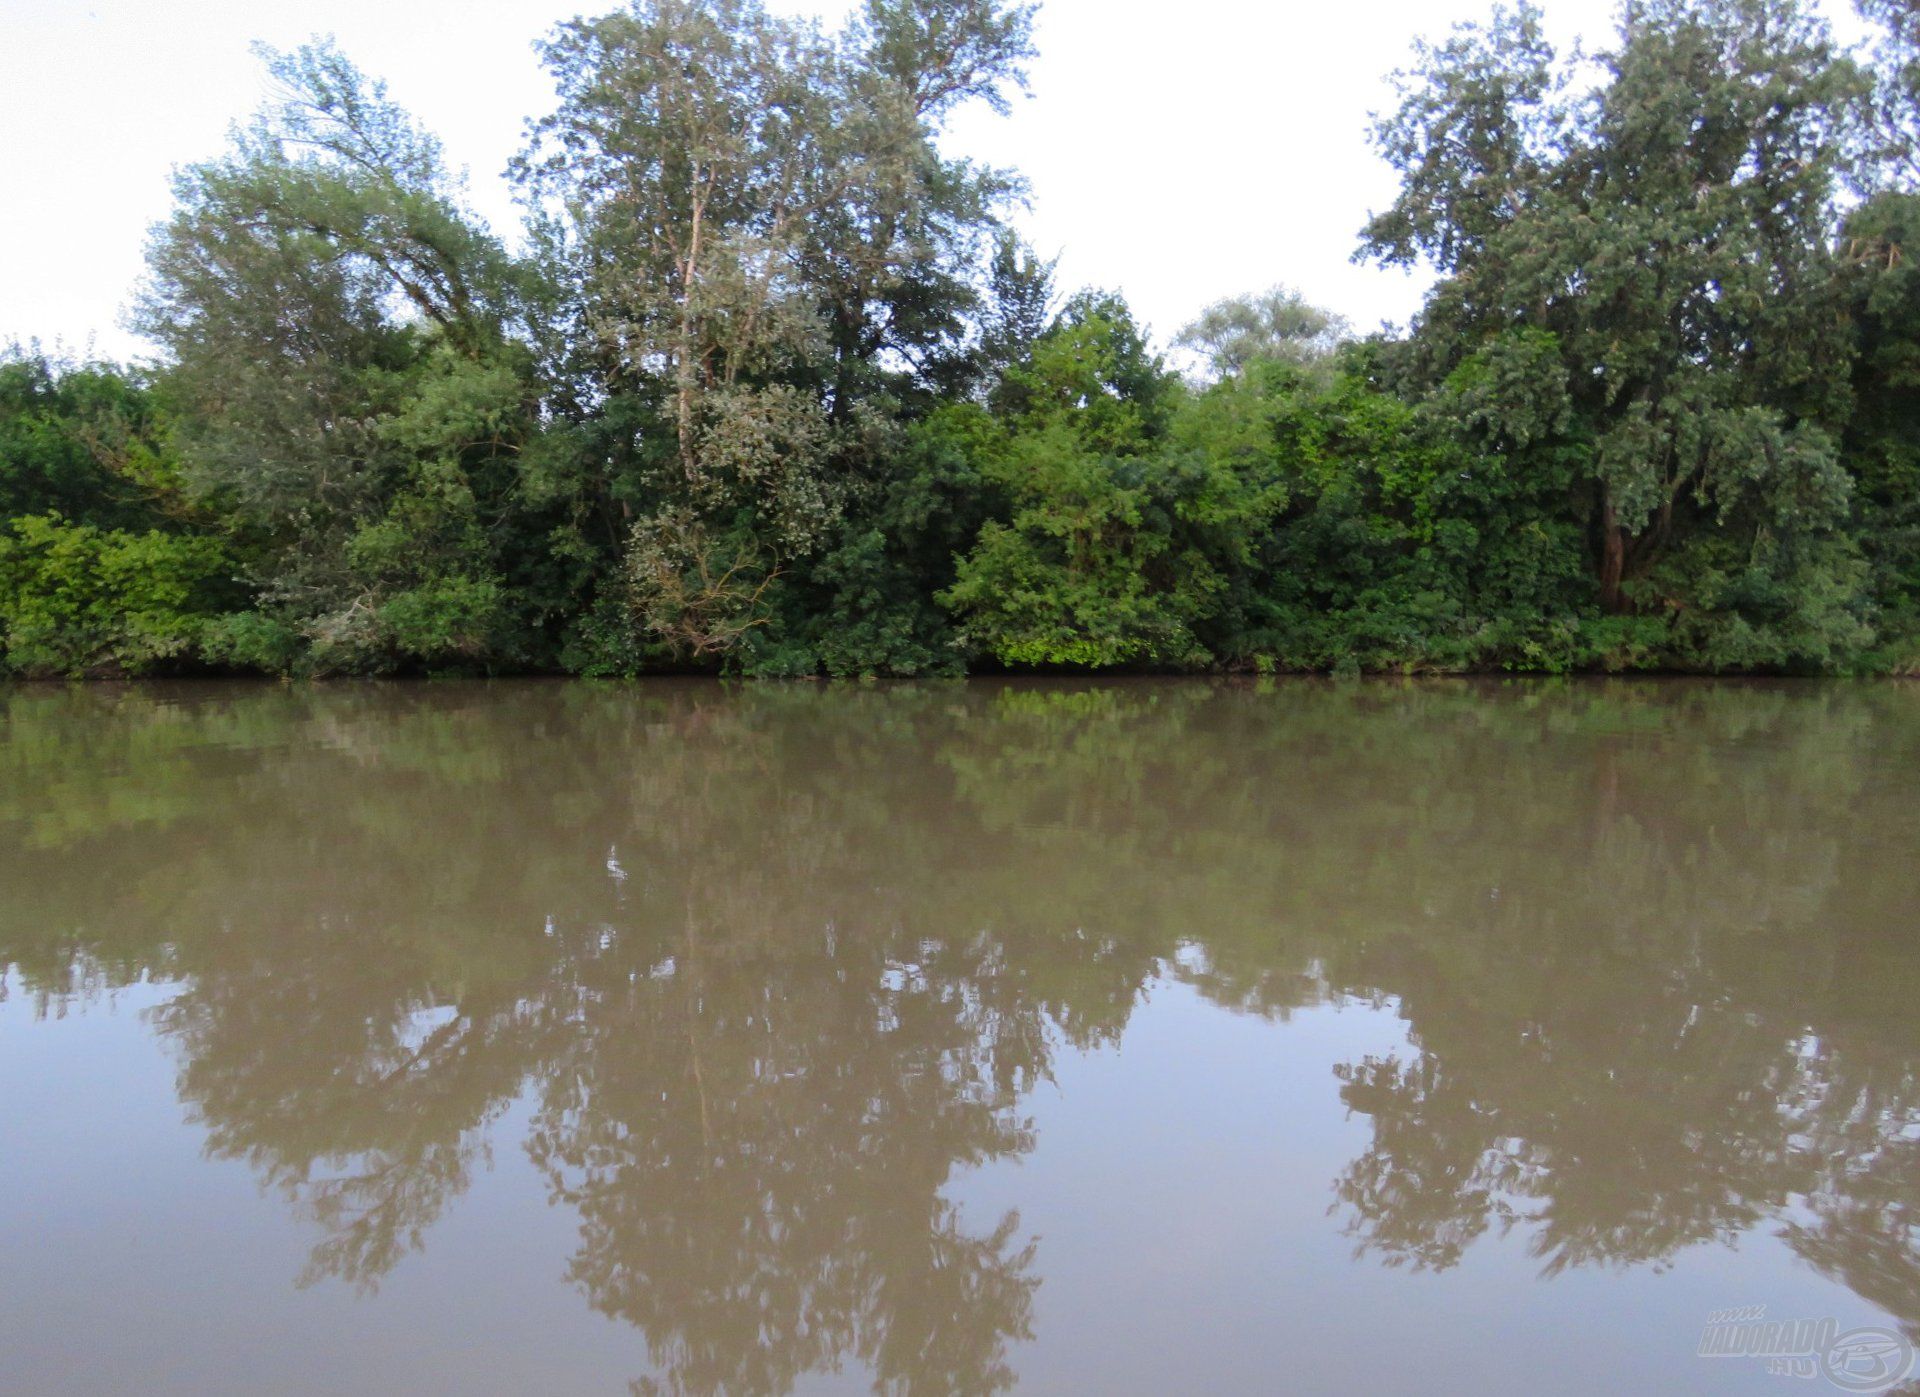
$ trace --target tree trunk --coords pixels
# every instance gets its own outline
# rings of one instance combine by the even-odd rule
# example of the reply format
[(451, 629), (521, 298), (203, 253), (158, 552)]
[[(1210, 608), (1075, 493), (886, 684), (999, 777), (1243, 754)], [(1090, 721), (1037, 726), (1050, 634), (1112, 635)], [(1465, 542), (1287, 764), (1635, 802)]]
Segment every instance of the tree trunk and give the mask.
[(1610, 614), (1620, 614), (1629, 609), (1623, 590), (1627, 552), (1627, 535), (1619, 525), (1611, 499), (1603, 494), (1600, 515), (1598, 574), (1602, 607)]

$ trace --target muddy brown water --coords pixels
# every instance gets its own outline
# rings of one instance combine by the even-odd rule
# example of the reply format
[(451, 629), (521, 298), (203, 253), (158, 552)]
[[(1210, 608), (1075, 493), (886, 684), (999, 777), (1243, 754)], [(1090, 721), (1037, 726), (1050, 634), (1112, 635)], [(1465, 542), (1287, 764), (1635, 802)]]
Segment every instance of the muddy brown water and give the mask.
[(683, 682), (0, 689), (0, 1389), (25, 1393), (484, 1392), (1714, 1392), (1872, 1390), (1920, 1333), (1920, 686), (1666, 682), (1137, 682), (782, 687)]

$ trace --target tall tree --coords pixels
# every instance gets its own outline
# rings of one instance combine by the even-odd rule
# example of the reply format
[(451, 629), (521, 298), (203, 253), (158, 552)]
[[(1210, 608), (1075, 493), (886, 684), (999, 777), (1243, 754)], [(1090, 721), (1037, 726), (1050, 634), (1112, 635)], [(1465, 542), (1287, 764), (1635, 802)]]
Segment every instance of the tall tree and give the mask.
[(630, 401), (648, 473), (628, 549), (627, 596), (641, 640), (685, 659), (726, 659), (770, 619), (773, 583), (829, 546), (873, 473), (875, 433), (891, 413), (892, 397), (966, 330), (980, 260), (1011, 179), (940, 155), (934, 140), (947, 115), (969, 99), (1002, 104), (1030, 51), (1030, 9), (993, 0), (873, 0), (841, 36), (769, 15), (755, 0), (638, 0), (623, 11), (562, 25), (542, 48), (561, 95), (518, 167), (524, 183), (563, 227), (583, 333), (600, 349), (598, 412), (619, 399)]
[(1850, 265), (1851, 313), (1860, 342), (1854, 380), (1855, 404), (1846, 435), (1847, 460), (1856, 484), (1856, 527), (1873, 569), (1876, 597), (1882, 608), (1883, 664), (1909, 672), (1920, 666), (1920, 393), (1920, 271), (1913, 260), (1920, 251), (1920, 17), (1910, 5), (1884, 0), (1858, 0), (1861, 13), (1881, 28), (1873, 53), (1875, 86), (1870, 197), (1849, 215), (1842, 247)]
[(1625, 9), (1615, 48), (1597, 59), (1600, 82), (1584, 90), (1578, 63), (1560, 61), (1543, 36), (1538, 8), (1523, 4), (1422, 53), (1376, 139), (1403, 177), (1400, 198), (1366, 227), (1364, 252), (1391, 265), (1429, 260), (1444, 276), (1415, 328), (1415, 378), (1430, 385), (1466, 370), (1478, 388), (1474, 427), (1509, 452), (1571, 439), (1586, 448), (1575, 501), (1590, 534), (1597, 595), (1605, 609), (1663, 618), (1674, 656), (1709, 665), (1830, 663), (1860, 641), (1856, 568), (1839, 533), (1849, 489), (1834, 443), (1846, 410), (1850, 349), (1832, 233), (1846, 160), (1845, 129), (1865, 92), (1860, 72), (1798, 0), (1636, 0)]
[(136, 323), (172, 356), (165, 386), (177, 409), (186, 468), (203, 495), (227, 503), (257, 561), (264, 610), (235, 639), (234, 660), (373, 670), (404, 662), (483, 662), (507, 647), (501, 551), (515, 492), (515, 457), (533, 429), (530, 359), (511, 339), (518, 273), (500, 245), (462, 206), (437, 142), (335, 49), (320, 43), (285, 54), (262, 50), (281, 91), (222, 159), (186, 168), (176, 179), (177, 212), (151, 240), (150, 275)]

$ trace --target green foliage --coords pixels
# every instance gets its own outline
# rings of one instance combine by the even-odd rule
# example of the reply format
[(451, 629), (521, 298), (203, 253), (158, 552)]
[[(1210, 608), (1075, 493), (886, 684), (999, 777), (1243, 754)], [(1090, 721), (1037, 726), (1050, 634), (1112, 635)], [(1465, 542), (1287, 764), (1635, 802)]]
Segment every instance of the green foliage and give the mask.
[(1329, 362), (1347, 333), (1343, 320), (1313, 305), (1296, 291), (1278, 286), (1260, 295), (1230, 298), (1214, 303), (1183, 331), (1176, 343), (1201, 355), (1208, 371), (1216, 378), (1239, 374), (1258, 361), (1273, 360), (1304, 366)]
[[(875, 442), (894, 443), (912, 404), (975, 382), (1020, 326), (1023, 291), (1046, 279), (997, 237), (999, 211), (1018, 186), (1009, 176), (943, 155), (936, 140), (949, 115), (970, 100), (1002, 107), (1030, 55), (1031, 9), (994, 0), (873, 0), (836, 39), (747, 0), (643, 0), (613, 14), (562, 24), (541, 48), (561, 95), (517, 169), (554, 223), (550, 275), (573, 294), (565, 371), (590, 386), (566, 395), (584, 447), (596, 442), (596, 422), (615, 415), (638, 430), (635, 456), (578, 472), (581, 483), (618, 497), (621, 594), (601, 618), (625, 615), (636, 634), (615, 648), (672, 664), (782, 672), (923, 669), (930, 663), (927, 590), (915, 618), (887, 617), (901, 562), (876, 555), (869, 537), (885, 516), (896, 473)], [(1007, 316), (970, 326), (988, 247), (996, 248)], [(826, 625), (812, 605), (837, 597), (863, 617)]]
[(1872, 68), (1875, 81), (1869, 130), (1873, 139), (1870, 154), (1878, 176), (1888, 184), (1911, 191), (1916, 180), (1920, 180), (1920, 12), (1906, 0), (1855, 0), (1855, 9), (1877, 29), (1877, 40), (1872, 49)]
[(246, 611), (207, 618), (200, 630), (200, 650), (207, 662), (231, 670), (285, 677), (293, 674), (300, 664), (304, 649), (301, 636), (279, 619), (258, 611)]
[(1072, 302), (1025, 363), (1008, 372), (1010, 419), (979, 443), (979, 469), (1011, 502), (1007, 518), (988, 520), (940, 601), (961, 619), (964, 641), (1007, 665), (1100, 667), (1134, 664), (1194, 667), (1211, 659), (1196, 634), (1225, 586), (1204, 536), (1219, 506), (1215, 493), (1237, 485), (1230, 467), (1216, 471), (1206, 459), (1169, 452), (1166, 440), (1180, 392), (1118, 298), (1084, 296)]
[(172, 451), (153, 389), (145, 378), (107, 364), (62, 362), (36, 350), (0, 349), (0, 519), (53, 510), (70, 519), (110, 527), (149, 528), (180, 512), (179, 463)]
[(102, 529), (48, 514), (15, 518), (0, 537), (0, 665), (14, 673), (35, 677), (131, 676), (192, 655), (229, 562), (217, 540)]
[(1920, 668), (1920, 276), (1909, 249), (1920, 248), (1920, 194), (1887, 193), (1856, 211), (1847, 224), (1848, 248), (1852, 258), (1853, 319), (1860, 340), (1854, 375), (1855, 406), (1845, 436), (1846, 458), (1854, 480), (1855, 531), (1871, 570), (1870, 591), (1881, 612), (1875, 663), (1909, 673)]
[(154, 235), (138, 323), (165, 351), (151, 371), (0, 354), (0, 517), (8, 526), (7, 663), (21, 673), (126, 673), (198, 664), (275, 674), (686, 670), (778, 677), (960, 674), (970, 666), (1359, 671), (1920, 671), (1920, 84), (1920, 30), (1904, 5), (1858, 0), (1876, 41), (1849, 57), (1803, 0), (1649, 0), (1623, 10), (1616, 42), (1592, 59), (1557, 55), (1529, 3), (1420, 47), (1375, 135), (1401, 190), (1362, 234), (1366, 256), (1439, 274), (1409, 333), (1350, 344), (1342, 321), (1284, 287), (1211, 305), (1178, 340), (1196, 374), (1184, 383), (1115, 293), (1056, 296), (1055, 269), (1004, 225), (1022, 181), (951, 153), (949, 123), (969, 103), (1004, 111), (1032, 56), (1033, 7), (1000, 0), (868, 0), (837, 34), (744, 0), (641, 0), (558, 26), (540, 47), (558, 94), (515, 168), (531, 213), (521, 254), (472, 215), (436, 140), (328, 44), (265, 55), (278, 95), (222, 156), (179, 173), (175, 213)]
[(481, 660), (489, 653), (489, 633), (496, 621), (501, 604), (500, 588), (491, 580), (462, 577), (440, 577), (422, 586), (394, 594), (380, 606), (379, 618), (388, 635), (401, 650), (435, 664)]
[(989, 521), (942, 602), (964, 618), (963, 633), (971, 643), (1007, 664), (1099, 667), (1135, 663), (1193, 664), (1206, 659), (1191, 631), (1210, 590), (1205, 576), (1181, 575), (1172, 565), (1173, 535), (1169, 493), (1151, 461), (1101, 454), (1085, 445), (1064, 423), (1052, 423), (1013, 438), (999, 466), (1000, 479), (1017, 501), (1010, 522)]
[(508, 331), (523, 303), (523, 272), (461, 206), (436, 142), (334, 50), (320, 44), (267, 59), (283, 93), (221, 160), (189, 168), (177, 178), (177, 213), (155, 236), (140, 324), (172, 354), (165, 389), (178, 414), (188, 481), (200, 499), (230, 517), (275, 640), (258, 653), (265, 630), (242, 629), (221, 654), (245, 664), (270, 653), (280, 668), (284, 635), (298, 637), (293, 669), (321, 674), (444, 665), (500, 666), (548, 658), (530, 632), (546, 599), (530, 584), (509, 601), (501, 580), (512, 570), (533, 582), (508, 549), (543, 531), (541, 513), (521, 495), (516, 460), (534, 434), (538, 396), (531, 357)]
[(1473, 448), (1457, 425), (1473, 408), (1458, 386), (1425, 405), (1412, 405), (1369, 384), (1358, 356), (1331, 385), (1275, 369), (1238, 392), (1259, 402), (1261, 425), (1289, 504), (1263, 551), (1239, 644), (1241, 653), (1295, 669), (1458, 670), (1505, 666), (1555, 671), (1599, 663), (1576, 531), (1560, 517), (1566, 475), (1539, 468), (1521, 474), (1502, 454)]
[(596, 599), (593, 605), (570, 625), (558, 660), (565, 672), (587, 678), (627, 678), (639, 674), (646, 665), (648, 657), (622, 597), (615, 591)]
[(1403, 173), (1402, 198), (1367, 228), (1367, 249), (1389, 263), (1428, 258), (1444, 273), (1414, 335), (1407, 386), (1426, 390), (1468, 367), (1469, 428), (1488, 445), (1520, 458), (1573, 446), (1578, 518), (1591, 543), (1599, 603), (1614, 614), (1676, 616), (1664, 657), (1680, 665), (1828, 665), (1860, 643), (1860, 608), (1831, 603), (1852, 585), (1851, 552), (1839, 535), (1848, 511), (1848, 482), (1833, 431), (1844, 420), (1850, 347), (1842, 304), (1843, 270), (1831, 247), (1851, 119), (1866, 91), (1859, 72), (1797, 0), (1665, 0), (1628, 9), (1598, 86), (1582, 91), (1579, 65), (1557, 61), (1528, 5), (1423, 53), (1398, 110), (1379, 125), (1380, 147)]

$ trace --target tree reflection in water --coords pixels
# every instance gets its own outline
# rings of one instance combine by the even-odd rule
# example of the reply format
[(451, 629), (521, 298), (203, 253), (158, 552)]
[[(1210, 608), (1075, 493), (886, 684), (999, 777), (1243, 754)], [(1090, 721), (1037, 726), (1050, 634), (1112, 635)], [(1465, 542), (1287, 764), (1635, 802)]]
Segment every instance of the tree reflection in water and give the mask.
[(733, 690), (701, 684), (8, 691), (0, 750), (0, 812), (4, 986), (55, 1013), (141, 976), (181, 982), (153, 1020), (179, 1058), (178, 1088), (216, 1157), (241, 1159), (320, 1230), (307, 1275), (377, 1287), (488, 1160), (502, 1112), (528, 1102), (527, 1153), (580, 1228), (569, 1276), (595, 1308), (644, 1332), (665, 1389), (770, 1392), (855, 1361), (886, 1387), (989, 1391), (1012, 1383), (1011, 1349), (1030, 1335), (1044, 1257), (1017, 1217), (966, 1218), (946, 1196), (957, 1172), (1037, 1147), (1023, 1103), (1060, 1053), (1116, 1042), (1153, 979), (1180, 978), (1227, 1011), (1278, 1018), (1329, 998), (1370, 1002), (1405, 1019), (1408, 1049), (1346, 1063), (1328, 1088), (1371, 1122), (1372, 1145), (1335, 1179), (1333, 1210), (1363, 1255), (1410, 1268), (1449, 1268), (1482, 1235), (1519, 1231), (1542, 1269), (1669, 1264), (1683, 1249), (1771, 1226), (1808, 1262), (1920, 1332), (1920, 951), (1906, 931), (1911, 878), (1888, 862), (1919, 846), (1920, 693), (1849, 686), (1121, 683)]

